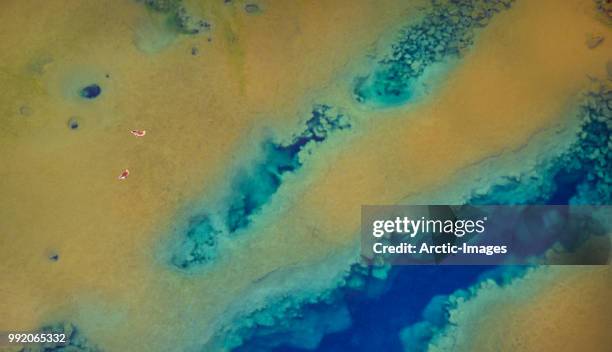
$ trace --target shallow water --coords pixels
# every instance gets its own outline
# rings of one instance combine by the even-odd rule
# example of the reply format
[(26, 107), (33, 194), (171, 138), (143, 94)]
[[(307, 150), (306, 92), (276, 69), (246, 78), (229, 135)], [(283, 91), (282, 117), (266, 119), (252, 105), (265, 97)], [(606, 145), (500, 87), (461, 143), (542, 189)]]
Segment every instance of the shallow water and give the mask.
[[(591, 159), (577, 157), (610, 147), (603, 139), (578, 137), (585, 91), (593, 91), (593, 79), (606, 80), (606, 65), (612, 54), (610, 39), (591, 49), (585, 43), (587, 35), (610, 33), (591, 1), (520, 1), (492, 16), (485, 26), (466, 29), (474, 42), (433, 61), (399, 86), (412, 88), (374, 102), (355, 94), (360, 77), (374, 77), (405, 29), (417, 27), (433, 7), (427, 2), (330, 1), (256, 2), (257, 10), (240, 2), (183, 0), (185, 14), (173, 8), (155, 8), (136, 1), (10, 1), (0, 4), (0, 176), (0, 273), (12, 285), (0, 293), (0, 331), (73, 324), (86, 345), (110, 350), (211, 350), (270, 345), (246, 323), (283, 321), (286, 312), (299, 312), (307, 303), (317, 307), (311, 321), (331, 316), (328, 332), (312, 331), (321, 337), (320, 350), (341, 350), (350, 347), (401, 349), (400, 330), (420, 319), (421, 312), (434, 294), (448, 295), (476, 284), (483, 268), (403, 268), (390, 270), (388, 280), (367, 278), (386, 288), (381, 292), (345, 287), (350, 268), (356, 261), (360, 205), (435, 200), (439, 202), (529, 202), (566, 203), (575, 201), (609, 203), (604, 185), (610, 172), (600, 162), (607, 154)], [(331, 106), (330, 115), (346, 118), (351, 128), (341, 128), (327, 119), (313, 120), (313, 108)], [(264, 331), (278, 329), (286, 346), (295, 340), (295, 325), (278, 323)], [(347, 325), (345, 310), (328, 312), (327, 295), (343, 303), (351, 316)], [(390, 317), (371, 329), (364, 325), (377, 311)], [(589, 136), (610, 135), (594, 122)], [(406, 312), (393, 312), (392, 300), (405, 302)], [(286, 311), (276, 311), (280, 297), (289, 297)], [(507, 182), (520, 176), (538, 178), (532, 182)], [(148, 135), (138, 139), (128, 132), (145, 129)], [(131, 172), (127, 180), (116, 179), (125, 168)], [(563, 168), (569, 160), (578, 160), (578, 168)], [(609, 118), (609, 104), (597, 115)]]

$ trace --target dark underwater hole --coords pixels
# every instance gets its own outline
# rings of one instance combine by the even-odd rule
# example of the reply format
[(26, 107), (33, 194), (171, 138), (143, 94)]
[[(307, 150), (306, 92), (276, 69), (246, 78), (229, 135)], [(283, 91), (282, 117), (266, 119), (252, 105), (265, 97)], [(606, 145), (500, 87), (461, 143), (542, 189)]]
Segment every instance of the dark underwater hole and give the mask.
[(80, 96), (87, 99), (94, 99), (100, 95), (102, 90), (101, 91), (101, 87), (97, 84), (91, 84), (81, 89), (79, 93)]

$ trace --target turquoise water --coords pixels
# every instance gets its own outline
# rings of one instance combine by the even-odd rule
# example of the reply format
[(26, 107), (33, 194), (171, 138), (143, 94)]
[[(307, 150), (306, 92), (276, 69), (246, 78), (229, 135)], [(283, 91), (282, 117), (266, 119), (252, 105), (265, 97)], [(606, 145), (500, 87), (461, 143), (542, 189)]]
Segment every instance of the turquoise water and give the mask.
[[(347, 275), (347, 284), (305, 303), (289, 297), (248, 318), (250, 328), (239, 329), (241, 336), (228, 344), (236, 351), (364, 351), (404, 351), (399, 332), (410, 326), (403, 334), (404, 343), (408, 342), (410, 351), (422, 351), (433, 335), (433, 331), (448, 323), (443, 299), (450, 294), (466, 288), (485, 278), (494, 278), (502, 285), (524, 274), (524, 267), (495, 268), (482, 266), (460, 267), (416, 267), (391, 267), (382, 278), (366, 268), (354, 269)], [(594, 94), (581, 110), (583, 125), (572, 146), (556, 156), (544, 158), (533, 174), (499, 179), (486, 194), (475, 194), (464, 202), (470, 204), (611, 204), (611, 179), (605, 167), (612, 162), (608, 142), (610, 135), (609, 96)], [(511, 1), (485, 3), (476, 19), (463, 14), (474, 10), (473, 2), (465, 1), (456, 6), (435, 5), (422, 21), (403, 30), (399, 40), (392, 45), (391, 54), (379, 60), (371, 74), (355, 78), (353, 92), (358, 103), (382, 107), (390, 107), (409, 103), (414, 96), (413, 85), (430, 66), (451, 57), (456, 57), (473, 43), (474, 30), (485, 25), (494, 14), (510, 7)], [(328, 136), (315, 133), (322, 125), (317, 119), (328, 111), (324, 108), (319, 113), (315, 110), (306, 130), (294, 138), (292, 144), (282, 145), (265, 141), (263, 161), (237, 174), (233, 184), (235, 191), (225, 216), (225, 224), (231, 233), (247, 227), (251, 218), (274, 194), (282, 181), (282, 173), (297, 171), (301, 165), (297, 157), (305, 144), (322, 141)], [(207, 234), (215, 232), (205, 220), (201, 225)], [(342, 129), (332, 124), (331, 130)]]
[(347, 117), (342, 114), (333, 112), (332, 108), (327, 105), (317, 105), (312, 109), (310, 118), (305, 122), (304, 129), (290, 138), (290, 142), (286, 143), (278, 142), (271, 139), (264, 140), (261, 144), (262, 156), (257, 160), (238, 169), (231, 180), (231, 190), (226, 204), (218, 212), (213, 211), (193, 215), (186, 225), (184, 230), (177, 239), (178, 243), (172, 250), (173, 254), (171, 260), (172, 265), (181, 269), (188, 269), (203, 265), (213, 261), (217, 257), (219, 249), (219, 236), (226, 234), (234, 237), (239, 231), (247, 228), (251, 222), (253, 218), (278, 190), (285, 174), (297, 172), (303, 166), (298, 156), (307, 146), (324, 142), (331, 134), (345, 130), (350, 129), (351, 125)]
[[(502, 285), (523, 274), (524, 268), (507, 267), (497, 268), (479, 266), (463, 267), (431, 267), (425, 266), (382, 268), (368, 268), (355, 265), (338, 288), (304, 301), (288, 296), (235, 323), (238, 333), (227, 340), (227, 346), (236, 351), (384, 351), (403, 351), (406, 343), (416, 352), (425, 348), (434, 331), (448, 323), (445, 297), (491, 276)], [(191, 215), (180, 228), (168, 249), (170, 259), (167, 264), (175, 269), (186, 271), (212, 264), (224, 251), (220, 237), (231, 239), (242, 235), (266, 205), (270, 203), (288, 175), (299, 173), (304, 164), (299, 155), (308, 152), (308, 146), (325, 142), (335, 133), (351, 133), (351, 120), (328, 105), (315, 105), (302, 128), (290, 136), (262, 139), (250, 160), (231, 172), (228, 194), (224, 201)], [(486, 194), (472, 194), (464, 203), (475, 204), (610, 204), (612, 200), (612, 181), (609, 170), (612, 160), (610, 152), (610, 95), (593, 94), (581, 111), (584, 122), (574, 144), (558, 155), (544, 158), (533, 173), (499, 179)], [(462, 13), (472, 13), (475, 2), (465, 1), (455, 8), (434, 3), (434, 7), (420, 22), (405, 29), (386, 57), (380, 59), (369, 75), (357, 77), (352, 90), (358, 103), (381, 107), (391, 107), (411, 103), (415, 98), (415, 84), (431, 66), (452, 57), (457, 57), (472, 45), (474, 30), (486, 24), (492, 15), (509, 7), (511, 1), (487, 2), (475, 18)], [(48, 327), (53, 331), (67, 331), (74, 338), (70, 347), (50, 346), (45, 351), (96, 351), (71, 323)], [(178, 22), (188, 33), (211, 29), (201, 20), (183, 17)], [(101, 86), (93, 85), (83, 87), (79, 94), (83, 99), (96, 99), (102, 92)], [(78, 122), (70, 120), (68, 126), (77, 130)]]
[[(300, 340), (290, 338), (300, 333), (311, 334), (297, 323), (292, 327), (286, 325), (274, 334), (270, 333), (260, 334), (259, 328), (255, 327), (249, 340), (235, 351), (266, 351), (272, 348), (277, 352), (320, 351), (405, 351), (400, 339), (400, 331), (409, 326), (402, 334), (404, 341), (409, 347), (407, 351), (423, 351), (436, 331), (448, 323), (448, 307), (444, 306), (448, 295), (482, 280), (494, 278), (501, 286), (524, 274), (527, 267), (497, 267), (475, 266), (441, 267), (431, 266), (392, 267), (388, 274), (388, 279), (379, 280), (371, 274), (361, 275), (365, 283), (357, 288), (344, 287), (336, 290), (333, 302), (306, 305), (301, 308), (305, 315), (323, 311), (345, 310), (351, 326), (324, 335), (314, 348), (299, 346)], [(504, 178), (486, 194), (477, 195), (467, 200), (466, 204), (612, 204), (612, 180), (608, 166), (612, 164), (612, 155), (609, 142), (612, 135), (610, 111), (607, 107), (612, 100), (610, 94), (591, 94), (581, 110), (583, 123), (574, 143), (560, 155), (544, 160), (534, 174), (527, 175), (522, 179)], [(321, 320), (329, 319), (324, 315), (320, 315)]]
[(447, 4), (441, 1), (432, 1), (432, 7), (419, 22), (403, 29), (398, 39), (391, 47), (390, 53), (378, 61), (377, 66), (369, 75), (356, 78), (353, 92), (358, 102), (381, 107), (390, 107), (400, 105), (409, 101), (413, 96), (414, 84), (425, 72), (428, 67), (452, 57), (459, 57), (460, 53), (470, 47), (474, 41), (474, 30), (485, 26), (495, 14), (510, 8), (513, 0), (487, 2), (475, 1), (459, 1)]

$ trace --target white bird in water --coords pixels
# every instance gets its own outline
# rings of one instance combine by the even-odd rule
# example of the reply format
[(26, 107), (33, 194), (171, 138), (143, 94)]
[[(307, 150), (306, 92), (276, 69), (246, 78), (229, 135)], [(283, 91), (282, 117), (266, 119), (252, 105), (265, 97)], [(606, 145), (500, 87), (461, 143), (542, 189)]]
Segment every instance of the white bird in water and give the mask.
[(137, 137), (142, 137), (146, 135), (146, 130), (131, 130), (130, 133)]

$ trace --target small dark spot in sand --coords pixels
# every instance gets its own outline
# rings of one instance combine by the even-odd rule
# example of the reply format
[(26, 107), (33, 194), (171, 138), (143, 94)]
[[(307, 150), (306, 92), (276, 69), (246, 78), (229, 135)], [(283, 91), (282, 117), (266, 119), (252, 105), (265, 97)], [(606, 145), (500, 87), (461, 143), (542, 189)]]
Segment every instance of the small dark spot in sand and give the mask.
[(261, 10), (259, 6), (259, 5), (250, 3), (252, 4), (246, 4), (244, 8), (246, 12), (252, 14), (259, 13)]
[(20, 115), (25, 116), (30, 116), (32, 113), (31, 107), (24, 105), (20, 107), (19, 110)]
[(59, 260), (59, 255), (55, 253), (53, 255), (52, 253), (49, 257), (49, 261), (50, 260), (55, 262)]
[(192, 47), (191, 51), (191, 55), (195, 56), (198, 55), (199, 51), (197, 47)]
[(207, 39), (208, 42), (211, 42), (212, 40), (211, 36), (210, 38), (209, 36)]
[(227, 4), (231, 3), (233, 1), (231, 0), (224, 0), (224, 3)]
[(101, 94), (101, 87), (97, 84), (94, 83), (85, 87), (80, 90), (79, 95), (84, 98), (89, 99), (93, 99), (97, 97)]
[(71, 117), (68, 121), (68, 127), (73, 130), (75, 130), (79, 128), (79, 123), (76, 117)]
[(106, 74), (105, 76), (106, 78), (110, 78), (110, 74)]

